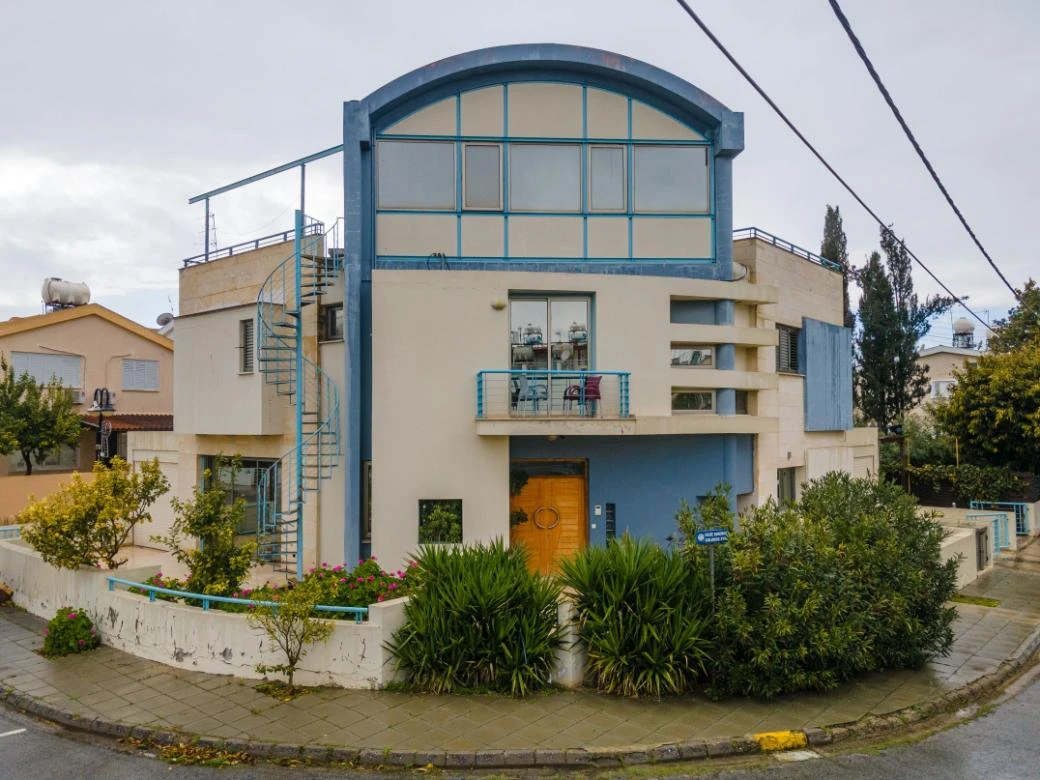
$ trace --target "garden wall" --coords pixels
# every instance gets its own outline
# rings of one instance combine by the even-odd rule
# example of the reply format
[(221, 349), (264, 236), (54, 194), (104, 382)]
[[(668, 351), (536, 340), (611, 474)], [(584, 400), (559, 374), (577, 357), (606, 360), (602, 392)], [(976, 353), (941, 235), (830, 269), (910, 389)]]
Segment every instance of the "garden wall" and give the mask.
[[(74, 571), (58, 569), (44, 562), (35, 550), (18, 541), (0, 541), (0, 579), (12, 587), (16, 604), (41, 617), (50, 618), (60, 606), (82, 607), (96, 623), (104, 644), (136, 656), (195, 671), (260, 679), (254, 667), (259, 663), (278, 663), (284, 660), (261, 631), (249, 627), (246, 616), (161, 601), (150, 602), (147, 597), (119, 590), (108, 591), (107, 576), (113, 572), (84, 568)], [(404, 598), (370, 606), (368, 622), (357, 624), (352, 621), (336, 621), (329, 641), (313, 646), (301, 663), (295, 679), (303, 685), (333, 684), (347, 688), (378, 688), (395, 678), (393, 663), (383, 645), (404, 622)], [(158, 571), (158, 566), (119, 570), (113, 573), (123, 579), (142, 581)]]

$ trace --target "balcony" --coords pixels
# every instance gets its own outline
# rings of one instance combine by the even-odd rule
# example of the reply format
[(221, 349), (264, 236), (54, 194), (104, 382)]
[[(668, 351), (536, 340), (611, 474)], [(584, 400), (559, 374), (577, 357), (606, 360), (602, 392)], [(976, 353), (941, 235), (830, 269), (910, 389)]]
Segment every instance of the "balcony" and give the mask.
[(629, 418), (629, 372), (608, 371), (526, 370), (484, 370), (477, 373), (477, 420), (515, 420), (519, 421), (578, 420), (625, 420)]

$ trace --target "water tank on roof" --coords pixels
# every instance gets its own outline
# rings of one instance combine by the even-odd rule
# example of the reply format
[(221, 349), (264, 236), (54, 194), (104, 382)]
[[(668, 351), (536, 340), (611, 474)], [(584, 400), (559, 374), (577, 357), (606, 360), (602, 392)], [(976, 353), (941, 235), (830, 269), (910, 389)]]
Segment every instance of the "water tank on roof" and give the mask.
[(60, 278), (52, 277), (44, 280), (41, 292), (44, 304), (51, 307), (60, 308), (86, 305), (90, 300), (90, 292), (86, 283), (66, 281)]
[(975, 328), (972, 322), (967, 317), (960, 317), (953, 324), (953, 331), (957, 334), (962, 334), (973, 333)]
[(975, 327), (971, 321), (964, 317), (960, 317), (953, 324), (953, 346), (968, 349), (975, 349), (974, 334)]

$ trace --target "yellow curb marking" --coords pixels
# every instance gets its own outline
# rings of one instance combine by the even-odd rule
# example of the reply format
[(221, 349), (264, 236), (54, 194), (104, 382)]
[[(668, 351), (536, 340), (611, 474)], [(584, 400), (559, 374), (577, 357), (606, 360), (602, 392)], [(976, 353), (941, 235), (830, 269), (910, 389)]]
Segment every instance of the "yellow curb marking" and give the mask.
[(753, 739), (758, 743), (760, 749), (765, 752), (805, 748), (807, 744), (807, 739), (804, 733), (797, 731), (778, 731), (774, 732), (764, 732), (753, 735)]

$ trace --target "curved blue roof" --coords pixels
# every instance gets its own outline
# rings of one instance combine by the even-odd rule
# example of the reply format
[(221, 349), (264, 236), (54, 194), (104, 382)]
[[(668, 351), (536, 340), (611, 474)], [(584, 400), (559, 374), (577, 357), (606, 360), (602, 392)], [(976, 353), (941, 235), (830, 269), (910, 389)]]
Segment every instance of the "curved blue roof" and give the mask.
[(363, 112), (368, 114), (371, 125), (380, 126), (393, 122), (419, 107), (456, 91), (474, 89), (503, 81), (536, 80), (582, 81), (590, 85), (624, 92), (647, 102), (694, 126), (710, 132), (718, 155), (733, 156), (743, 150), (743, 114), (732, 111), (710, 95), (675, 75), (647, 63), (608, 51), (566, 44), (538, 43), (500, 46), (467, 52), (431, 63), (393, 80), (360, 101)]

